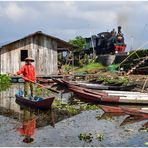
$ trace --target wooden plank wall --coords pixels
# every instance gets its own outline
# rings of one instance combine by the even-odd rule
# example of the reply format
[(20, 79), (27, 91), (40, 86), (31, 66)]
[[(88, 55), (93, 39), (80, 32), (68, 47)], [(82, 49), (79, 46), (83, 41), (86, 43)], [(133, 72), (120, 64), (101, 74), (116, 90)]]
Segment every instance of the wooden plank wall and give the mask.
[(35, 65), (37, 70), (37, 75), (40, 76), (46, 76), (52, 74), (57, 74), (58, 67), (57, 66), (57, 43), (56, 41), (51, 39), (44, 36), (35, 36), (33, 39), (33, 46), (31, 51), (30, 52), (30, 56), (31, 54), (33, 58), (34, 56), (35, 61)]
[(28, 48), (28, 55), (34, 58), (36, 62), (32, 63), (36, 66), (37, 72), (37, 76), (46, 76), (52, 74), (57, 74), (57, 68), (58, 70), (57, 61), (57, 43), (55, 40), (48, 38), (45, 36), (39, 36), (35, 35), (37, 36), (27, 38), (19, 41), (15, 43), (2, 47), (1, 51), (0, 66), (1, 73), (14, 73), (20, 69), (23, 64), (24, 66), (25, 62), (20, 62), (20, 50), (27, 50)]
[(29, 37), (28, 39), (20, 41), (17, 42), (6, 46), (2, 47), (1, 52), (1, 62), (0, 60), (1, 64), (0, 65), (1, 65), (0, 70), (1, 68), (1, 73), (14, 73), (20, 69), (21, 67), (25, 62), (21, 62), (20, 59), (20, 50), (30, 49), (30, 43), (29, 39), (30, 41)]

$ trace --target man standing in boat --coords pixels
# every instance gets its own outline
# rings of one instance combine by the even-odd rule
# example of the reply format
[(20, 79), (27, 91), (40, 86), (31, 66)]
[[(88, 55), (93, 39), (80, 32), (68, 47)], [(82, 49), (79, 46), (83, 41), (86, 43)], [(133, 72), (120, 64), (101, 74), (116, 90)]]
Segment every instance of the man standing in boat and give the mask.
[(36, 70), (34, 66), (33, 67), (32, 62), (34, 62), (34, 59), (30, 57), (27, 57), (25, 60), (25, 65), (23, 66), (22, 67), (16, 74), (16, 75), (20, 75), (21, 73), (23, 76), (24, 81), (25, 79), (24, 88), (24, 95), (26, 98), (29, 94), (29, 88), (31, 91), (31, 97), (33, 97), (34, 89), (34, 84), (36, 81)]

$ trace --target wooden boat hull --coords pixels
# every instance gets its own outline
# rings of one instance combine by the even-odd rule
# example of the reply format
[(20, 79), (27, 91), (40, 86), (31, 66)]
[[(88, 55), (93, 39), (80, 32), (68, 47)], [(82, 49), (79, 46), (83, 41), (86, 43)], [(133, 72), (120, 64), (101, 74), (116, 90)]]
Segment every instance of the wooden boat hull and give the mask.
[(125, 91), (130, 90), (134, 88), (135, 88), (136, 85), (132, 85), (122, 86), (116, 86), (108, 85), (96, 84), (90, 83), (76, 82), (78, 83), (73, 83), (71, 84), (86, 88), (98, 90), (118, 90), (122, 91), (120, 90)]
[(121, 114), (119, 113), (123, 114), (121, 113), (126, 114), (137, 116), (142, 116), (144, 118), (148, 118), (148, 107), (147, 109), (137, 108), (138, 107), (134, 108), (136, 107), (132, 108), (134, 107), (130, 108), (132, 107), (126, 107), (114, 106), (100, 105), (100, 108), (106, 113), (116, 113), (114, 114), (118, 113)]
[(22, 106), (39, 109), (50, 109), (54, 100), (54, 97), (51, 97), (37, 102), (29, 100), (30, 99), (26, 99), (22, 97), (16, 95), (16, 103), (20, 105), (21, 106)]
[(127, 94), (127, 97), (125, 92), (125, 96), (119, 93), (120, 95), (116, 94), (118, 95), (112, 95), (111, 93), (103, 92), (104, 91), (97, 92), (89, 90), (90, 89), (83, 88), (79, 86), (74, 85), (66, 81), (62, 80), (57, 80), (56, 79), (57, 83), (59, 83), (67, 87), (68, 87), (68, 89), (76, 94), (79, 98), (80, 99), (87, 102), (98, 103), (105, 103), (122, 104), (137, 104), (148, 105), (148, 95), (145, 96), (145, 94), (140, 96), (137, 96), (139, 95), (132, 97), (134, 96), (128, 96)]
[(115, 106), (99, 105), (101, 106), (99, 106), (104, 112), (109, 113), (123, 113), (124, 112), (121, 107)]
[(121, 116), (125, 116), (126, 114), (122, 112), (122, 113), (117, 112), (119, 113), (112, 112), (108, 113), (110, 112), (106, 112), (102, 114), (100, 118), (101, 119), (111, 118)]
[(138, 98), (134, 99), (135, 98), (129, 98), (128, 100), (128, 97), (124, 97), (114, 96), (104, 95), (100, 93), (96, 94), (98, 93), (93, 93), (93, 92), (91, 93), (88, 89), (88, 93), (86, 89), (84, 90), (78, 87), (69, 87), (68, 89), (75, 93), (79, 98), (79, 99), (83, 100), (82, 99), (84, 100), (85, 98), (85, 101), (95, 103), (93, 102), (98, 103), (96, 102), (100, 103), (104, 103), (117, 104), (134, 104), (138, 105), (136, 104), (140, 105), (140, 104), (144, 105), (148, 105), (148, 99), (144, 99), (146, 98), (142, 99), (141, 97), (138, 101)]
[(128, 125), (126, 124), (131, 124), (142, 121), (146, 120), (148, 119), (142, 116), (135, 116), (129, 115), (131, 116), (126, 117), (122, 123), (121, 122), (120, 126)]
[(148, 108), (144, 110), (145, 109), (140, 109), (130, 108), (122, 107), (122, 110), (127, 114), (137, 116), (142, 116), (144, 118), (148, 119)]

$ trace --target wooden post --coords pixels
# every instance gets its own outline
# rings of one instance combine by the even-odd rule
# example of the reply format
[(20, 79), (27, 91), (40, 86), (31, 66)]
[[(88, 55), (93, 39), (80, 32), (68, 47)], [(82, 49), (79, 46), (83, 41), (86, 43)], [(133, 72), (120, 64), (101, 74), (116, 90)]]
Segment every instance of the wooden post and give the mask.
[(74, 52), (72, 52), (72, 74), (74, 74)]

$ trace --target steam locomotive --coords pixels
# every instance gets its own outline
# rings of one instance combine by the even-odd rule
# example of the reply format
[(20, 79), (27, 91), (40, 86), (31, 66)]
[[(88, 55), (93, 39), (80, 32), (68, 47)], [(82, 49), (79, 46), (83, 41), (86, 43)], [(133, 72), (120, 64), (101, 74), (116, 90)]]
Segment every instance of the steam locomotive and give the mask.
[(94, 51), (95, 49), (96, 55), (105, 54), (110, 54), (121, 53), (125, 52), (126, 44), (124, 42), (124, 37), (122, 32), (121, 31), (121, 26), (118, 26), (118, 32), (117, 34), (114, 28), (111, 32), (103, 32), (88, 38), (85, 38), (86, 44), (84, 48), (84, 52), (88, 54), (89, 54), (93, 53), (93, 49)]

